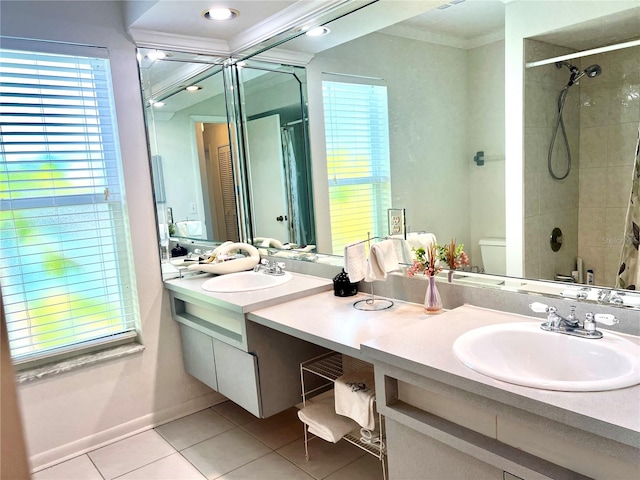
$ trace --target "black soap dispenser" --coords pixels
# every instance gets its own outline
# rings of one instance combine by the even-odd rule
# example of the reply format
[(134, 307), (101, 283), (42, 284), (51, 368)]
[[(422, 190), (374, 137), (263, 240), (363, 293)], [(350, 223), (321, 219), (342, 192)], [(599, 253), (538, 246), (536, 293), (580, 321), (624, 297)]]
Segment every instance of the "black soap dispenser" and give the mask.
[(340, 297), (344, 297), (353, 296), (357, 294), (357, 287), (358, 283), (351, 283), (349, 279), (348, 275), (343, 268), (342, 272), (337, 275), (333, 278), (334, 291), (334, 295)]
[(171, 257), (177, 257), (186, 256), (188, 253), (187, 249), (179, 244), (175, 244), (177, 245), (171, 250)]

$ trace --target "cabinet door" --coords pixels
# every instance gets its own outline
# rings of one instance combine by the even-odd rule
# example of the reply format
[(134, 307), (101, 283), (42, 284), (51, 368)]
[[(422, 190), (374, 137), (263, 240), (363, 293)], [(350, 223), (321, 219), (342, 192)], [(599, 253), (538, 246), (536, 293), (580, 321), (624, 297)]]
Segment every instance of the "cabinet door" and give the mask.
[(213, 339), (209, 336), (190, 327), (180, 324), (180, 329), (184, 363), (185, 369), (188, 373), (215, 390), (218, 390), (214, 352)]
[(234, 402), (258, 417), (261, 417), (261, 406), (259, 392), (257, 357), (214, 339), (213, 338), (215, 360), (218, 384), (218, 391)]

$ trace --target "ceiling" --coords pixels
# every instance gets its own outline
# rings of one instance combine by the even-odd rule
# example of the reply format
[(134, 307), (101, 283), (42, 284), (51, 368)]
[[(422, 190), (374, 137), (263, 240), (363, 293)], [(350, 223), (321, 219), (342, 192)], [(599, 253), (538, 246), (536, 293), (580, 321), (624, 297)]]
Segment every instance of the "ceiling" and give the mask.
[[(308, 17), (321, 8), (336, 8), (343, 4), (365, 5), (371, 1), (359, 0), (203, 0), (125, 0), (124, 5), (125, 19), (128, 29), (136, 39), (143, 37), (142, 44), (152, 44), (143, 40), (152, 32), (159, 35), (205, 40), (211, 45), (216, 45), (218, 51), (235, 52), (252, 39), (257, 40), (288, 26), (296, 19)], [(460, 3), (449, 4), (444, 0), (379, 0), (368, 8), (370, 21), (362, 21), (362, 11), (357, 13), (361, 20), (355, 25), (346, 16), (332, 23), (331, 42), (325, 39), (321, 42), (311, 40), (298, 41), (292, 50), (314, 53), (367, 33), (389, 27), (388, 33), (409, 36), (417, 31), (428, 32), (432, 36), (448, 37), (467, 41), (497, 31), (503, 32), (504, 20), (504, 0), (464, 0)], [(208, 21), (201, 14), (213, 6), (226, 6), (241, 12), (234, 20), (223, 22)], [(345, 24), (344, 35), (340, 33), (340, 24)], [(444, 9), (436, 8), (443, 5), (450, 5)]]

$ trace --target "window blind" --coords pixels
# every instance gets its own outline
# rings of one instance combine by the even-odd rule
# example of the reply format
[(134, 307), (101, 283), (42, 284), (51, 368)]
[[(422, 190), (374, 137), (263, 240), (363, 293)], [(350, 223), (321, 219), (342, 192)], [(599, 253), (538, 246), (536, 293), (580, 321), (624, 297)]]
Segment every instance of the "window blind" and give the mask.
[(387, 97), (387, 89), (385, 85), (367, 83), (364, 78), (356, 82), (348, 76), (347, 81), (323, 80), (323, 94), (332, 242), (333, 253), (342, 255), (345, 244), (367, 238), (367, 234), (374, 236), (386, 235), (387, 209), (391, 207), (389, 137)]
[(133, 268), (109, 66), (107, 58), (0, 49), (0, 278), (11, 351), (15, 363), (19, 363), (84, 348), (134, 335), (139, 316)]

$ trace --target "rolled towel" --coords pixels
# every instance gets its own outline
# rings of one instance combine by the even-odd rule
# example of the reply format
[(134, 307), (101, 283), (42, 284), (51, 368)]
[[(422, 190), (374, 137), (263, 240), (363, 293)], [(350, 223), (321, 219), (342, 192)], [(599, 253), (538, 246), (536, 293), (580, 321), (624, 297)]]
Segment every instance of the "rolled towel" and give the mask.
[(362, 427), (371, 430), (375, 429), (375, 414), (374, 410), (375, 390), (375, 384), (373, 367), (366, 367), (347, 373), (336, 379), (334, 391), (335, 399), (335, 412), (341, 415), (351, 418)]
[(327, 441), (334, 443), (338, 442), (344, 435), (357, 428), (358, 425), (352, 420), (346, 417), (336, 414), (334, 407), (334, 397), (329, 397), (313, 403), (298, 411), (298, 416), (300, 420), (308, 426), (308, 431), (313, 434)]
[(364, 279), (367, 272), (367, 266), (365, 246), (364, 242), (357, 242), (349, 244), (344, 247), (344, 269), (348, 274), (350, 282), (355, 283)]
[(431, 245), (436, 245), (437, 241), (435, 235), (431, 233), (417, 233), (413, 232), (408, 234), (406, 240), (408, 242), (410, 249), (416, 248), (424, 248), (425, 250)]
[(375, 244), (371, 247), (367, 273), (364, 281), (385, 280), (388, 272), (399, 270), (399, 265), (395, 247), (394, 240), (386, 240)]

